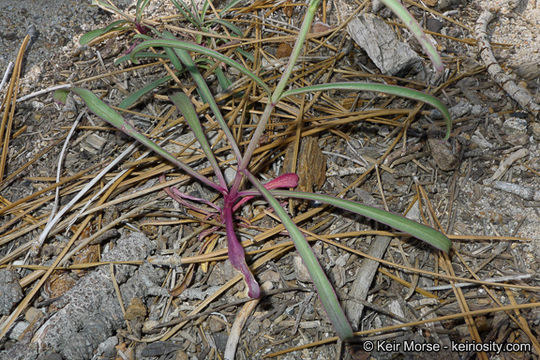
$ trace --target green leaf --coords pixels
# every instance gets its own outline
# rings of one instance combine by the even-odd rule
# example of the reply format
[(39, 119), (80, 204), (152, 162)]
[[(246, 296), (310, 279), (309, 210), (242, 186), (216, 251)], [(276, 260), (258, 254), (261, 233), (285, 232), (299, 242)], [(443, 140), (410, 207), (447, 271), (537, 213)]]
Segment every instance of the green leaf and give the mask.
[[(251, 138), (240, 164), (239, 169), (243, 171), (248, 168), (251, 159), (255, 150), (259, 145), (260, 140), (265, 130), (266, 126), (275, 107), (279, 101), (285, 88), (287, 87), (289, 80), (302, 49), (307, 36), (311, 28), (311, 25), (321, 0), (311, 0), (309, 4), (296, 39), (294, 46), (290, 55), (288, 63), (283, 71), (279, 80), (270, 96), (270, 100), (267, 104)], [(233, 191), (239, 183), (238, 176), (233, 183)]]
[[(208, 103), (226, 137), (230, 144), (234, 154), (239, 159), (241, 158), (241, 154), (237, 144), (214, 98), (212, 93), (191, 57), (188, 51), (177, 47), (174, 51), (176, 55), (190, 73), (194, 80), (197, 86), (197, 88), (203, 100)], [(173, 35), (165, 31), (162, 36), (169, 38), (173, 36)], [(169, 50), (172, 50), (170, 47)]]
[[(204, 24), (206, 15), (210, 4), (208, 0), (205, 0), (201, 9), (201, 14), (200, 18), (201, 24), (202, 26)], [(196, 10), (196, 5), (193, 0), (192, 1), (192, 3)]]
[(149, 2), (149, 0), (137, 0), (136, 9), (136, 21), (135, 19), (136, 24), (140, 24), (141, 22), (142, 17), (144, 9), (148, 4)]
[(269, 190), (268, 190), (250, 173), (246, 171), (245, 174), (250, 181), (265, 198), (278, 216), (289, 233), (298, 252), (307, 268), (311, 278), (317, 289), (321, 301), (339, 337), (343, 340), (350, 339), (353, 335), (352, 329), (341, 307), (333, 288), (320, 265), (316, 257), (304, 236), (283, 208)]
[(243, 34), (240, 28), (239, 28), (235, 25), (225, 20), (221, 19), (217, 19), (213, 18), (215, 19), (210, 19), (205, 22), (204, 24), (206, 25), (216, 23), (221, 25), (227, 28), (235, 34), (237, 36), (242, 38)]
[(186, 20), (196, 26), (197, 25), (196, 21), (189, 8), (182, 0), (171, 0), (180, 13), (183, 15)]
[(376, 208), (365, 205), (352, 201), (338, 198), (322, 194), (318, 194), (294, 191), (278, 190), (272, 190), (271, 193), (276, 196), (282, 197), (304, 199), (317, 201), (331, 205), (370, 218), (411, 235), (429, 244), (434, 247), (443, 251), (448, 252), (451, 246), (451, 241), (442, 233), (432, 228), (401, 216)]
[(141, 143), (178, 167), (183, 170), (191, 176), (209, 186), (220, 192), (224, 192), (222, 188), (194, 170), (186, 164), (180, 161), (167, 151), (143, 135), (130, 124), (124, 120), (122, 116), (106, 104), (90, 91), (82, 88), (71, 88), (72, 91), (81, 97), (91, 111), (99, 117), (123, 132)]
[(109, 1), (96, 0), (92, 0), (92, 5), (93, 5), (105, 8), (121, 17), (125, 18), (129, 21), (126, 17), (124, 13), (113, 4)]
[(142, 50), (151, 47), (169, 47), (182, 50), (196, 52), (210, 57), (220, 61), (238, 70), (256, 82), (264, 90), (271, 95), (271, 91), (264, 81), (248, 69), (239, 63), (220, 53), (202, 46), (177, 40), (167, 40), (161, 39), (159, 40), (148, 40), (136, 46), (132, 52), (133, 61), (136, 63), (135, 54)]
[(79, 41), (80, 45), (85, 45), (87, 44), (96, 38), (111, 31), (114, 31), (122, 28), (121, 24), (125, 24), (128, 22), (125, 20), (117, 20), (107, 26), (107, 27), (90, 31), (83, 35), (81, 37)]
[(446, 132), (445, 139), (449, 138), (452, 124), (452, 120), (449, 112), (445, 105), (439, 100), (431, 95), (415, 90), (404, 87), (382, 84), (377, 84), (357, 82), (338, 82), (336, 83), (322, 84), (299, 88), (286, 91), (281, 95), (280, 100), (288, 96), (311, 92), (331, 90), (345, 90), (382, 92), (388, 94), (408, 98), (426, 103), (438, 109), (442, 114), (445, 119), (446, 125)]
[(234, 50), (243, 56), (251, 62), (254, 62), (254, 55), (251, 53), (244, 50), (240, 48), (236, 48), (236, 50)]
[(130, 95), (119, 104), (118, 107), (123, 109), (127, 109), (140, 99), (141, 97), (150, 92), (159, 86), (171, 80), (173, 78), (169, 75), (158, 79), (148, 84), (142, 88), (136, 91)]
[(223, 91), (227, 91), (228, 87), (232, 84), (232, 81), (224, 74), (223, 70), (219, 67), (217, 67), (214, 71), (215, 74), (217, 78), (219, 84), (222, 90)]
[(183, 114), (184, 118), (190, 127), (201, 146), (202, 149), (211, 165), (214, 170), (214, 172), (218, 178), (219, 182), (223, 187), (228, 186), (219, 167), (218, 163), (208, 142), (205, 135), (196, 112), (190, 99), (186, 94), (179, 92), (169, 96), (169, 97), (176, 106), (179, 111)]
[[(170, 60), (169, 56), (165, 54), (158, 54), (150, 52), (139, 52), (136, 56), (137, 59), (159, 59)], [(117, 65), (127, 61), (131, 61), (131, 54), (127, 54), (115, 60), (113, 64)]]
[(198, 11), (197, 9), (197, 5), (195, 4), (194, 0), (191, 0), (191, 4), (192, 10), (191, 14), (193, 15), (196, 20), (196, 23), (199, 28), (202, 26), (202, 21), (203, 23), (201, 16)]
[(171, 62), (177, 71), (181, 71), (184, 67), (183, 67), (182, 63), (173, 49), (169, 48), (164, 48), (164, 49), (168, 56), (171, 61)]

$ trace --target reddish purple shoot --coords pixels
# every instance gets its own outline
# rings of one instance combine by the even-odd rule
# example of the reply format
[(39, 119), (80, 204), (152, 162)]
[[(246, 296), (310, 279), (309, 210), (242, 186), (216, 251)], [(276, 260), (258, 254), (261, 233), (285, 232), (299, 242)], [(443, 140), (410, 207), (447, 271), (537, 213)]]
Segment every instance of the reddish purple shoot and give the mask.
[[(234, 220), (233, 215), (236, 210), (245, 203), (255, 197), (241, 192), (232, 193), (228, 189), (224, 195), (224, 204), (222, 208), (206, 200), (185, 194), (173, 187), (168, 187), (164, 189), (168, 195), (183, 206), (205, 215), (209, 218), (219, 216), (226, 229), (228, 250), (228, 256), (234, 268), (240, 272), (243, 276), (248, 288), (248, 295), (252, 298), (259, 298), (261, 294), (259, 285), (250, 270), (245, 260), (245, 252), (234, 231)], [(298, 176), (293, 173), (286, 173), (270, 181), (263, 186), (267, 189), (292, 188), (297, 187), (298, 181)], [(190, 201), (201, 203), (211, 206), (217, 211), (203, 209), (191, 203)], [(164, 181), (163, 175), (159, 180)]]

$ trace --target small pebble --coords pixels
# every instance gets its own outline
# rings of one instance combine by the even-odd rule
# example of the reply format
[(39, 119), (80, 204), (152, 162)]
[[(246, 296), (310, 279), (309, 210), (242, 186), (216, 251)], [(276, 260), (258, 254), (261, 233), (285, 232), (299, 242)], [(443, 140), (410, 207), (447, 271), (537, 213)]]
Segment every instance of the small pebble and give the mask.
[(530, 128), (532, 132), (533, 138), (538, 141), (539, 139), (540, 141), (540, 123), (538, 122), (533, 122), (530, 126)]
[(525, 119), (520, 118), (516, 117), (514, 117), (507, 119), (503, 124), (503, 131), (504, 131), (506, 135), (513, 136), (519, 135), (526, 134), (527, 128), (527, 120)]
[(31, 323), (44, 316), (43, 312), (39, 310), (34, 307), (29, 307), (26, 311), (25, 316), (25, 320)]
[(296, 276), (296, 280), (303, 282), (311, 282), (311, 278), (309, 274), (308, 270), (300, 256), (294, 256), (293, 259), (293, 263)]
[(12, 340), (21, 340), (19, 339), (24, 332), (28, 327), (29, 323), (25, 321), (18, 321), (20, 322), (16, 322), (12, 329), (10, 330), (9, 334), (9, 338)]
[[(451, 142), (436, 138), (429, 138), (428, 142), (432, 157), (439, 168), (444, 171), (448, 171), (456, 168), (458, 164), (458, 157), (456, 156), (457, 152), (450, 143)], [(455, 144), (458, 146), (459, 142)]]

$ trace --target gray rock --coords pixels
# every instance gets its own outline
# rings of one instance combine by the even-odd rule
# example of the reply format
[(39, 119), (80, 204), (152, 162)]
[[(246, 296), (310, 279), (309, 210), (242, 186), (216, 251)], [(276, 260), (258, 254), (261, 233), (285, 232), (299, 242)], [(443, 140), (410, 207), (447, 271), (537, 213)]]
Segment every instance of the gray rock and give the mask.
[(364, 49), (370, 58), (383, 74), (390, 75), (402, 75), (411, 72), (416, 73), (420, 71), (422, 67), (422, 63), (421, 59), (412, 49), (409, 45), (398, 40), (396, 35), (390, 26), (377, 16), (368, 14), (362, 14), (351, 20), (348, 26), (348, 31), (350, 35), (358, 45)]
[[(113, 286), (109, 266), (101, 267), (85, 276), (59, 300), (55, 304), (60, 309), (45, 322), (35, 334), (33, 341), (40, 345), (58, 352), (66, 359), (77, 360), (88, 359), (92, 357), (95, 350), (119, 328), (123, 326), (124, 318)], [(164, 277), (163, 271), (145, 263), (141, 266), (129, 265), (115, 265), (115, 275), (125, 304), (129, 304), (134, 297), (145, 299), (152, 293)], [(125, 232), (118, 240), (114, 248), (103, 255), (102, 260), (106, 261), (145, 260), (155, 248), (155, 244), (141, 233), (129, 233)]]
[(22, 289), (19, 284), (20, 277), (17, 272), (11, 270), (7, 270), (3, 269), (5, 270), (0, 270), (0, 315), (6, 315), (10, 314), (12, 308), (22, 299), (23, 295)]
[(521, 135), (526, 134), (527, 130), (527, 120), (522, 118), (514, 117), (512, 117), (504, 121), (503, 126), (503, 130), (505, 134), (510, 136)]
[(29, 344), (22, 342), (18, 342), (4, 351), (0, 351), (0, 360), (33, 360), (37, 359), (38, 355), (38, 349), (37, 344)]

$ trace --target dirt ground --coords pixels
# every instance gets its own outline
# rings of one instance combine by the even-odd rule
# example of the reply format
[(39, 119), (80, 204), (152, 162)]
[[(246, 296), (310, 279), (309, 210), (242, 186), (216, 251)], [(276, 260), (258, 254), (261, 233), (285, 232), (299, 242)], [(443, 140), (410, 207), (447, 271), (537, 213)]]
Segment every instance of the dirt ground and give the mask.
[[(266, 181), (296, 167), (302, 190), (337, 195), (400, 214), (444, 231), (453, 242), (448, 256), (374, 221), (312, 202), (290, 202), (286, 207), (305, 231), (358, 336), (347, 345), (338, 341), (301, 260), (263, 200), (256, 200), (237, 213), (237, 229), (248, 253), (247, 260), (266, 292), (259, 302), (248, 301), (243, 282), (226, 259), (226, 236), (218, 218), (207, 218), (176, 203), (164, 193), (160, 175), (183, 192), (222, 205), (215, 193), (195, 182), (188, 182), (181, 171), (140, 147), (129, 149), (133, 141), (90, 113), (79, 98), (71, 96), (65, 106), (55, 101), (51, 91), (17, 102), (10, 130), (6, 113), (0, 134), (9, 133), (0, 187), (0, 359), (224, 359), (235, 346), (237, 359), (412, 359), (445, 356), (451, 359), (537, 359), (540, 354), (540, 280), (538, 276), (540, 251), (540, 117), (514, 101), (491, 76), (481, 58), (475, 28), (484, 9), (498, 13), (487, 29), (496, 60), (517, 85), (527, 90), (534, 104), (540, 103), (540, 5), (535, 1), (488, 1), (430, 0), (423, 3), (403, 2), (434, 39), (445, 63), (445, 74), (437, 77), (418, 44), (388, 11), (368, 2), (326, 1), (316, 17), (321, 30), (338, 29), (311, 40), (292, 81), (297, 88), (312, 82), (363, 81), (383, 82), (433, 92), (451, 111), (453, 123), (450, 141), (443, 141), (444, 123), (439, 113), (428, 106), (380, 94), (337, 91), (284, 101), (273, 116), (251, 170)], [(0, 1), (0, 77), (14, 60), (31, 24), (36, 30), (25, 56), (17, 98), (58, 85), (71, 84), (89, 89), (111, 105), (117, 105), (137, 89), (167, 74), (165, 65), (144, 59), (140, 68), (129, 62), (114, 64), (135, 44), (133, 26), (87, 46), (79, 45), (79, 36), (120, 18), (84, 1)], [(272, 85), (278, 80), (306, 8), (297, 1), (239, 3), (229, 18), (251, 42), (241, 43), (242, 55), (227, 49), (220, 50), (253, 68), (254, 62), (246, 54), (257, 54), (258, 74)], [(180, 74), (180, 83), (171, 80), (143, 97), (123, 115), (136, 126), (200, 172), (208, 168), (187, 126), (166, 97), (179, 89), (196, 94), (188, 75)], [(351, 15), (343, 7), (375, 14), (386, 21), (393, 33), (421, 58), (418, 69), (394, 76), (382, 73), (342, 23)], [(224, 94), (213, 72), (204, 75), (243, 148), (264, 107), (263, 95), (255, 87)], [(151, 1), (142, 18), (173, 26), (176, 36), (198, 41), (193, 27), (179, 17), (171, 1)], [(224, 170), (233, 157), (210, 114), (199, 101), (197, 109)], [(135, 3), (114, 0), (121, 13), (135, 15)], [(59, 195), (55, 195), (58, 160), (62, 158)], [(46, 230), (52, 212), (61, 214), (58, 222)], [(222, 67), (233, 82), (241, 78), (238, 72)], [(75, 122), (80, 120), (64, 151), (65, 138)], [(39, 249), (35, 244), (45, 230), (50, 232)], [(381, 265), (366, 259), (366, 254), (379, 258), (385, 260)], [(118, 162), (100, 178), (99, 172), (114, 161)], [(3, 100), (8, 92), (8, 82), (0, 91)], [(232, 45), (216, 38), (214, 46)], [(91, 183), (80, 199), (75, 196)], [(404, 138), (403, 124), (410, 124)], [(300, 148), (295, 159), (294, 143)], [(215, 2), (218, 9), (227, 2)]]

